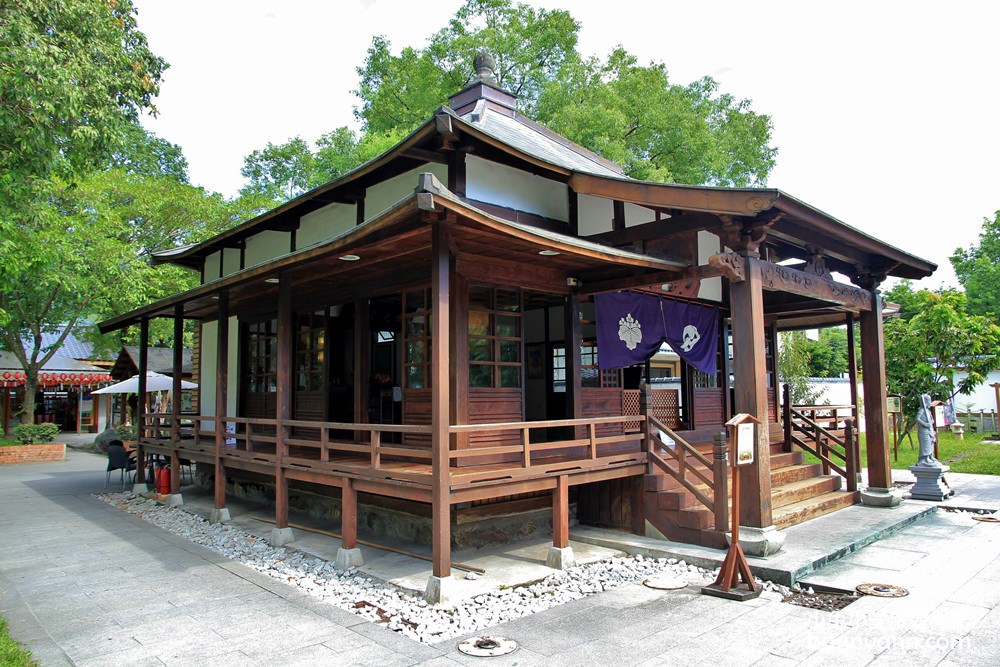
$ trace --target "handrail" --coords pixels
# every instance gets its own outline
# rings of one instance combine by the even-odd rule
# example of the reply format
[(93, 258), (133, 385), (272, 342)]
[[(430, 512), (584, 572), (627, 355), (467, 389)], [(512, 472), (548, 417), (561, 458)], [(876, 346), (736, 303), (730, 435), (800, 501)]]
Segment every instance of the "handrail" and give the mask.
[[(853, 405), (791, 405), (790, 387), (786, 383), (783, 388), (784, 409), (785, 451), (791, 451), (792, 444), (820, 459), (824, 474), (828, 474), (832, 470), (846, 479), (848, 491), (856, 491), (858, 487), (858, 473), (860, 466), (860, 457), (859, 444), (854, 432)], [(844, 421), (843, 439), (835, 431), (840, 430), (828, 428), (832, 423), (834, 427), (842, 421)], [(816, 413), (821, 411), (832, 413), (827, 416), (817, 418)], [(841, 418), (839, 413), (843, 410), (849, 410), (850, 414)], [(834, 445), (841, 447), (843, 451), (838, 450)]]
[[(647, 452), (650, 462), (674, 478), (705, 507), (714, 513), (716, 530), (725, 530), (728, 523), (728, 502), (727, 477), (725, 453), (725, 440), (716, 443), (712, 459), (708, 458), (675, 432), (653, 416), (647, 416), (647, 434), (651, 443)], [(712, 473), (711, 478), (696, 467), (690, 466), (687, 459), (690, 456)], [(696, 484), (689, 479), (689, 475), (698, 478), (711, 494), (706, 493)], [(675, 442), (673, 448), (660, 438), (661, 432)], [(676, 463), (675, 469), (667, 459), (668, 457)]]

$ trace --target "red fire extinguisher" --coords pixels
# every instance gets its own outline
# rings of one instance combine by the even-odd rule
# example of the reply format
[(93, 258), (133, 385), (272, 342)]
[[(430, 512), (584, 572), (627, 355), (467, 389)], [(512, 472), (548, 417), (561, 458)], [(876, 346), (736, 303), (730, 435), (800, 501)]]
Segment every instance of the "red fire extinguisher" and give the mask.
[(162, 464), (157, 467), (155, 484), (157, 494), (170, 494), (170, 469)]

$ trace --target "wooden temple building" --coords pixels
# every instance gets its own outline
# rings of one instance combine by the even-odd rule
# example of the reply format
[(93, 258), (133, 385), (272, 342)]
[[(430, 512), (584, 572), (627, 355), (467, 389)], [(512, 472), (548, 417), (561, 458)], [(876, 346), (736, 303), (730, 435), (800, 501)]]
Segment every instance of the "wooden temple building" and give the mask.
[[(447, 597), (454, 532), (477, 519), (551, 510), (551, 566), (573, 562), (568, 540), (571, 521), (722, 547), (730, 509), (723, 424), (736, 413), (759, 418), (754, 465), (741, 467), (741, 535), (766, 553), (780, 546), (780, 528), (865, 499), (875, 505), (893, 505), (887, 439), (882, 311), (877, 289), (886, 276), (921, 279), (937, 268), (776, 189), (685, 186), (632, 180), (619, 167), (519, 114), (514, 96), (498, 88), (487, 66), (476, 79), (397, 146), (344, 176), (202, 243), (161, 253), (156, 259), (200, 271), (202, 285), (101, 323), (104, 333), (138, 323), (146, 350), (150, 319), (172, 317), (179, 342), (185, 319), (196, 321), (195, 379), (201, 386), (196, 414), (142, 414), (139, 445), (145, 452), (194, 461), (215, 490), (215, 520), (227, 519), (227, 491), (236, 479), (256, 479), (274, 489), (276, 543), (294, 539), (288, 526), (289, 495), (305, 488), (340, 501), (341, 565), (358, 562), (359, 507), (385, 507), (425, 520), (434, 559), (428, 599)], [(595, 297), (604, 294), (639, 295), (713, 310), (713, 373), (681, 363), (679, 389), (656, 389), (647, 382), (649, 363), (617, 368), (602, 367)], [(800, 408), (782, 400), (776, 374), (778, 331), (859, 323), (869, 488), (859, 489), (857, 402), (838, 411)], [(181, 378), (182, 350), (176, 348), (174, 381)]]

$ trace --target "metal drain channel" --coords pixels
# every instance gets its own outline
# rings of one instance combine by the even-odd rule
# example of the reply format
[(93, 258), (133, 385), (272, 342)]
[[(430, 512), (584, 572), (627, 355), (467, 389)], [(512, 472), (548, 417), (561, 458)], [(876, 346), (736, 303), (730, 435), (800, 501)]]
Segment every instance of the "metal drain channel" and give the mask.
[(861, 598), (857, 594), (820, 592), (811, 593), (803, 592), (796, 592), (786, 597), (781, 601), (807, 608), (831, 612), (839, 611)]

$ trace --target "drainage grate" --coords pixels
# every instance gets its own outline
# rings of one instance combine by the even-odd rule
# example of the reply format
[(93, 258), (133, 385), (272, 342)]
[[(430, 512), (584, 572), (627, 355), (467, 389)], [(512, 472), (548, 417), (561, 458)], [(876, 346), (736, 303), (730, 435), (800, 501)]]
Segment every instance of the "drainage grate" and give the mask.
[(855, 594), (818, 592), (811, 593), (803, 592), (794, 592), (781, 601), (811, 609), (832, 612), (841, 610), (861, 597)]
[(505, 655), (511, 653), (517, 649), (517, 643), (508, 638), (500, 636), (480, 636), (466, 639), (459, 643), (458, 647), (459, 651), (465, 654), (476, 657), (493, 657)]

